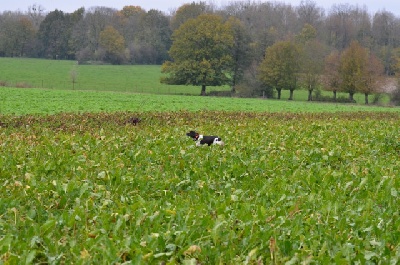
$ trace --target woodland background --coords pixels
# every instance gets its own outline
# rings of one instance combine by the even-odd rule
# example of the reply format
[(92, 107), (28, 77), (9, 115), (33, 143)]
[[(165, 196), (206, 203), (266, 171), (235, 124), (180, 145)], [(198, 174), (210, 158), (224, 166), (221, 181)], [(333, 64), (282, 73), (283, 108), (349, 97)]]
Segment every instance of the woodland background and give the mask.
[[(81, 64), (149, 64), (160, 65), (171, 59), (169, 55), (173, 33), (185, 22), (202, 14), (211, 14), (220, 16), (226, 21), (232, 18), (239, 20), (245, 34), (235, 40), (235, 47), (242, 47), (242, 57), (238, 65), (243, 71), (243, 80), (247, 80), (245, 87), (255, 88), (260, 85), (253, 82), (259, 71), (259, 67), (265, 58), (267, 49), (275, 44), (283, 41), (303, 39), (303, 43), (312, 38), (313, 44), (310, 58), (314, 58), (308, 64), (324, 71), (325, 76), (334, 75), (334, 53), (341, 54), (355, 41), (374, 55), (383, 66), (383, 73), (387, 78), (396, 76), (400, 54), (400, 19), (390, 11), (380, 11), (372, 14), (365, 8), (344, 4), (333, 5), (329, 11), (318, 6), (315, 2), (306, 0), (301, 2), (298, 6), (277, 2), (234, 1), (224, 7), (217, 7), (204, 2), (193, 2), (182, 6), (168, 14), (154, 9), (146, 11), (139, 6), (126, 6), (121, 10), (105, 7), (81, 8), (72, 13), (64, 13), (61, 9), (47, 12), (39, 5), (28, 6), (26, 12), (12, 11), (0, 13), (0, 57), (19, 57), (76, 60)], [(384, 80), (379, 87), (386, 91), (395, 89), (396, 82)]]

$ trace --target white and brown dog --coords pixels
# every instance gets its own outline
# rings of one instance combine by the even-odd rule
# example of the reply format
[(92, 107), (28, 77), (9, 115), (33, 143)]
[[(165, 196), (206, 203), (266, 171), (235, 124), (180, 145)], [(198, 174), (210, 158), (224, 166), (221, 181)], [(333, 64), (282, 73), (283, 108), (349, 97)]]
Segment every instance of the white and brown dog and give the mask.
[(185, 134), (190, 137), (195, 141), (196, 141), (196, 146), (200, 146), (206, 144), (209, 146), (212, 145), (219, 145), (223, 146), (224, 144), (224, 143), (220, 137), (216, 136), (205, 136), (198, 133), (194, 131), (191, 131), (188, 133)]

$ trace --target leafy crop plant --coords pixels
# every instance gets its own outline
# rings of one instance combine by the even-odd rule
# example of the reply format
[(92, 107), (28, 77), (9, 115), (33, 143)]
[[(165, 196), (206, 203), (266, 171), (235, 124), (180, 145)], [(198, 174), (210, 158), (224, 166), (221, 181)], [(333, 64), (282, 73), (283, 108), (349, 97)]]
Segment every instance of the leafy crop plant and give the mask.
[[(5, 264), (36, 264), (40, 263), (61, 264), (249, 264), (397, 264), (400, 258), (399, 177), (399, 136), (400, 120), (398, 114), (369, 112), (318, 114), (223, 112), (216, 111), (149, 113), (140, 113), (141, 123), (135, 126), (125, 122), (138, 114), (129, 112), (39, 115), (0, 115), (0, 261)], [(219, 133), (227, 145), (197, 148), (184, 133), (195, 126), (201, 132)]]

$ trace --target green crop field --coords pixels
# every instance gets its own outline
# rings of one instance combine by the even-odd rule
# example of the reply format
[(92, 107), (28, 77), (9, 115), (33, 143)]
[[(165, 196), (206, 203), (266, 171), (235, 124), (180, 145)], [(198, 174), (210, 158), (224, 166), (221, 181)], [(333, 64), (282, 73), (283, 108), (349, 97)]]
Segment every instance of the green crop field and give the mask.
[(53, 114), (63, 112), (108, 112), (123, 111), (140, 112), (155, 111), (159, 112), (178, 111), (200, 111), (205, 110), (267, 112), (355, 112), (359, 111), (378, 112), (399, 112), (400, 108), (396, 107), (368, 106), (361, 104), (346, 104), (318, 103), (302, 101), (271, 100), (244, 98), (212, 97), (173, 95), (139, 94), (131, 93), (100, 91), (83, 91), (22, 88), (0, 88), (0, 113), (5, 114), (23, 115), (26, 114)]
[[(0, 87), (0, 264), (289, 264), (398, 264), (400, 260), (400, 159), (400, 115), (398, 107), (365, 106), (361, 104), (338, 104), (297, 101), (166, 95), (156, 95), (144, 88), (142, 93), (104, 87), (81, 90), (46, 88), (20, 88)], [(190, 130), (196, 130), (204, 134), (216, 134), (223, 138), (225, 146), (195, 147), (194, 141), (184, 134)], [(151, 87), (156, 84), (153, 71), (146, 77)], [(136, 127), (128, 122), (133, 116), (142, 119)], [(56, 71), (47, 78), (58, 80)], [(72, 66), (65, 66), (64, 74), (69, 72)], [(7, 75), (22, 76), (13, 71)], [(48, 61), (63, 64), (68, 62)]]
[[(400, 163), (399, 114), (383, 112), (290, 113), (203, 111), (198, 112), (181, 111), (177, 112), (141, 112), (142, 122), (136, 127), (125, 122), (137, 113), (128, 112), (40, 115), (1, 115), (0, 142), (0, 260), (5, 264), (74, 263), (135, 264), (396, 264), (400, 261), (399, 174)], [(224, 147), (216, 146), (195, 148), (193, 141), (184, 135), (191, 128), (207, 134), (218, 133), (226, 143)]]

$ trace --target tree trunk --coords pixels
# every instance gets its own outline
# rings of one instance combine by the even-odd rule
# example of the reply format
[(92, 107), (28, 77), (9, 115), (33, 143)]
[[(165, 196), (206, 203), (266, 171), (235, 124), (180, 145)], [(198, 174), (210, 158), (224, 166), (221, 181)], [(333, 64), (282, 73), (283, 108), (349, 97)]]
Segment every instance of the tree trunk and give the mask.
[(234, 85), (232, 85), (231, 90), (231, 96), (233, 96), (236, 92), (236, 86)]
[(314, 90), (310, 89), (307, 91), (309, 92), (308, 95), (308, 101), (312, 101), (312, 91)]
[(277, 89), (278, 95), (278, 99), (281, 99), (281, 89)]
[(335, 102), (337, 98), (337, 92), (335, 89), (333, 92), (333, 98)]
[(368, 93), (365, 93), (365, 104), (368, 105), (369, 103), (368, 97)]
[(295, 90), (291, 89), (290, 91), (290, 95), (288, 100), (293, 100), (293, 91)]
[(204, 96), (206, 95), (206, 85), (202, 85), (201, 92), (202, 93), (199, 95)]
[(355, 93), (349, 92), (349, 101), (353, 103), (354, 101), (354, 96), (353, 98), (354, 94)]

